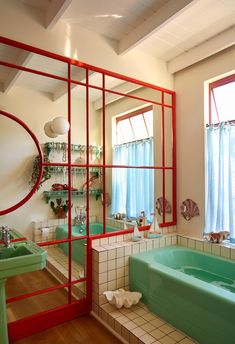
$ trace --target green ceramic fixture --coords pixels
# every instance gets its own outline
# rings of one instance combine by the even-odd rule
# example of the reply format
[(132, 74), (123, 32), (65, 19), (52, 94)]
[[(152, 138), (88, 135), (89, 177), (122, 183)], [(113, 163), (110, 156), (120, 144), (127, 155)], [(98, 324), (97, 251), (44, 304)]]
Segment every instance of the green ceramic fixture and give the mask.
[[(46, 266), (46, 262), (47, 252), (36, 244), (29, 240), (21, 240), (23, 241), (12, 242), (8, 248), (4, 243), (0, 244), (0, 329), (1, 327), (0, 336), (0, 344), (8, 344), (7, 320), (6, 307), (6, 302), (5, 285), (7, 278), (18, 275), (23, 273), (30, 272), (38, 270), (42, 270)], [(14, 239), (18, 236), (17, 232), (11, 231), (10, 234)]]

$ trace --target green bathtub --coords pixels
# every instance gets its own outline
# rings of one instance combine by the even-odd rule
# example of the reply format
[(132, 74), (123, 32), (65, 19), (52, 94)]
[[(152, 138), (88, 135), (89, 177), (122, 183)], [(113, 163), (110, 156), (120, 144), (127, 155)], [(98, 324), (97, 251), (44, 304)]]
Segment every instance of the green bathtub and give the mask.
[[(79, 240), (73, 241), (72, 246), (72, 259), (81, 265), (84, 265), (85, 263), (84, 248), (84, 244), (86, 244), (87, 240), (85, 239), (81, 239)], [(60, 225), (56, 227), (56, 239), (59, 240), (68, 239), (68, 225), (66, 224), (64, 225)], [(86, 229), (85, 225), (78, 225), (76, 226), (72, 226), (72, 235), (73, 237), (77, 237), (86, 235)], [(92, 235), (99, 234), (103, 233), (103, 224), (97, 223), (91, 223), (90, 226), (90, 234)], [(69, 253), (69, 246), (67, 242), (59, 244), (59, 246), (64, 252), (67, 256)], [(116, 230), (118, 230), (117, 229), (106, 226), (106, 232), (112, 232)]]
[(133, 255), (130, 258), (130, 288), (134, 291), (140, 291), (143, 295), (143, 300), (152, 312), (159, 315), (173, 325), (195, 339), (201, 344), (231, 344), (235, 342), (235, 261), (230, 260), (178, 246), (173, 246)]

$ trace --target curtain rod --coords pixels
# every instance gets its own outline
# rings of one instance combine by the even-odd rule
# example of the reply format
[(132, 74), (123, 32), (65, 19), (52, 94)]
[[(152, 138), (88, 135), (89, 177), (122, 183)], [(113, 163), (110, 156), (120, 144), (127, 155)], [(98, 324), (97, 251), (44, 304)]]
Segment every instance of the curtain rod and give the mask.
[(226, 123), (234, 125), (235, 124), (235, 120), (229, 120), (227, 121), (223, 121), (219, 123), (206, 124), (206, 127), (215, 126), (215, 127), (221, 125), (219, 124), (225, 123), (226, 125)]
[(114, 145), (113, 148), (122, 146), (134, 143), (142, 142), (152, 140), (153, 138), (154, 137), (150, 137), (146, 138), (137, 140), (130, 141), (125, 143)]

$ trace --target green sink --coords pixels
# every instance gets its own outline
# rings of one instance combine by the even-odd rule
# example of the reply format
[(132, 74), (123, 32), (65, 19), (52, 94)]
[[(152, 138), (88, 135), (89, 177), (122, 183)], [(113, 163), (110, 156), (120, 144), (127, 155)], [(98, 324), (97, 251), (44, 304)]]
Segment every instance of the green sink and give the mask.
[(36, 244), (29, 240), (20, 240), (22, 241), (12, 242), (10, 247), (6, 248), (4, 244), (0, 244), (0, 329), (1, 327), (0, 336), (0, 344), (8, 344), (9, 342), (8, 338), (7, 323), (6, 306), (5, 289), (5, 285), (7, 278), (13, 276), (28, 272), (30, 272), (38, 270), (42, 270), (46, 265), (47, 252)]
[(10, 240), (13, 240), (18, 239), (23, 237), (21, 233), (20, 234), (17, 230), (13, 229), (10, 229)]
[(26, 241), (21, 241), (10, 244), (12, 245), (8, 248), (4, 247), (4, 245), (0, 243), (0, 279), (7, 278), (16, 275), (37, 270), (43, 269), (46, 265), (46, 258), (47, 254), (45, 250), (38, 246), (30, 240), (24, 240)]

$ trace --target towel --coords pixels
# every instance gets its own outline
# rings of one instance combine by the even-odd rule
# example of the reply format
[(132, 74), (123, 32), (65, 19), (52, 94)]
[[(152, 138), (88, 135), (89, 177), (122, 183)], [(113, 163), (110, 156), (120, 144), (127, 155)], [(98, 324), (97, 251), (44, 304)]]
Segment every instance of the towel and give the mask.
[(125, 308), (129, 308), (133, 305), (137, 304), (142, 296), (143, 295), (139, 292), (132, 292), (126, 291), (123, 289), (119, 289), (115, 291), (106, 291), (103, 293), (107, 299), (109, 303), (115, 305), (118, 309), (122, 307), (123, 305)]

